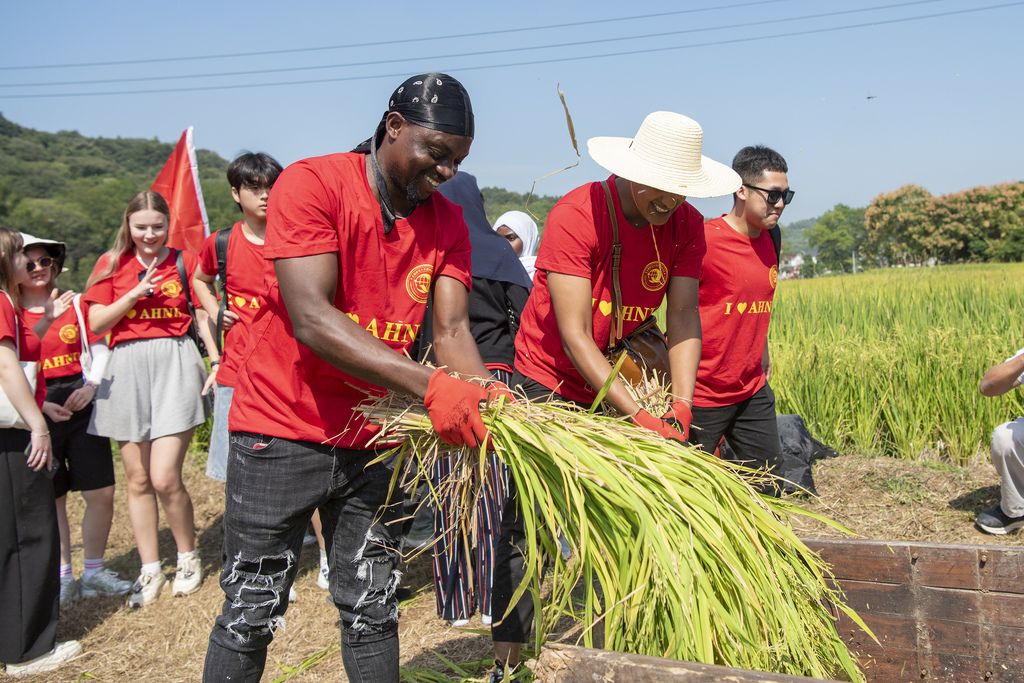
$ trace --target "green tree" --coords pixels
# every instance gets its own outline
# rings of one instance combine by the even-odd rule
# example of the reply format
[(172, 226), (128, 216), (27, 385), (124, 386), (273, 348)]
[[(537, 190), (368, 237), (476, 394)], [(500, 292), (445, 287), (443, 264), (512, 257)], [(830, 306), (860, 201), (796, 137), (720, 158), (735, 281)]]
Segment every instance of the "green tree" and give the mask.
[(815, 249), (818, 263), (832, 271), (848, 272), (852, 270), (853, 254), (859, 254), (865, 238), (864, 216), (865, 208), (852, 208), (843, 204), (838, 204), (818, 218), (814, 225), (805, 232), (810, 248)]

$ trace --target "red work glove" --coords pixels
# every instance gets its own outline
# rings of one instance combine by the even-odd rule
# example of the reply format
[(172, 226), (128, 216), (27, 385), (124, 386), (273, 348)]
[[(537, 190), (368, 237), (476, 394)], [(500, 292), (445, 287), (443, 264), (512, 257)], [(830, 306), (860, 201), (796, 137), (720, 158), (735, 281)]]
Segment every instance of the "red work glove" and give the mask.
[(684, 439), (688, 439), (693, 417), (691, 407), (685, 401), (679, 400), (673, 403), (668, 412), (661, 418), (671, 424), (680, 432), (684, 435)]
[(506, 403), (515, 403), (516, 399), (511, 390), (504, 382), (498, 381), (492, 381), (487, 385), (488, 401), (489, 404), (495, 404), (501, 397), (505, 397)]
[(639, 410), (635, 415), (631, 417), (631, 421), (635, 424), (656, 433), (666, 439), (672, 439), (685, 444), (687, 438), (671, 424), (663, 420), (656, 418), (645, 410)]
[(453, 445), (476, 447), (483, 443), (488, 433), (479, 411), (480, 402), (489, 400), (488, 390), (482, 386), (458, 379), (438, 368), (431, 376), (424, 399), (424, 403), (433, 426), (442, 440)]

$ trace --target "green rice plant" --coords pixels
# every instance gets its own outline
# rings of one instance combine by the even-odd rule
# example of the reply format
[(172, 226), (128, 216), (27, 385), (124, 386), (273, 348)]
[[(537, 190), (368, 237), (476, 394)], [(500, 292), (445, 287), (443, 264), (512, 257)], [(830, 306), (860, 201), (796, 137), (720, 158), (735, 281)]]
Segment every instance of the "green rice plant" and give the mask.
[[(508, 466), (514, 481), (525, 530), (525, 576), (511, 602), (528, 593), (535, 605), (537, 648), (563, 617), (579, 621), (583, 645), (601, 644), (612, 650), (801, 675), (864, 680), (835, 627), (835, 613), (842, 612), (866, 629), (833, 586), (827, 566), (799, 540), (788, 521), (794, 515), (803, 515), (839, 526), (784, 499), (762, 497), (747, 480), (766, 476), (663, 439), (623, 419), (581, 411), (568, 404), (500, 401), (481, 411), (491, 434), (491, 446)], [(394, 486), (410, 491), (425, 485), (435, 500), (448, 500), (462, 542), (471, 545), (476, 504), (487, 481), (485, 449), (453, 449), (439, 441), (421, 403), (392, 395), (363, 408), (366, 415), (383, 425), (382, 442), (401, 439), (404, 444), (380, 457), (395, 461)], [(452, 475), (435, 485), (427, 477), (433, 463), (440, 457), (452, 458)], [(541, 596), (545, 564), (550, 568), (550, 592)], [(560, 534), (572, 549), (567, 558), (560, 550)]]
[(1021, 300), (1018, 283), (1024, 278), (1024, 266), (1016, 263), (878, 270), (858, 275), (780, 282), (773, 307), (770, 340), (773, 371), (772, 382), (780, 413), (800, 413), (816, 436), (839, 450), (911, 458), (936, 455), (962, 465), (987, 449), (990, 432), (998, 424), (1024, 414), (1024, 404), (1018, 391), (996, 399), (982, 397), (976, 387), (985, 370), (1024, 346), (1024, 335), (1017, 315)]

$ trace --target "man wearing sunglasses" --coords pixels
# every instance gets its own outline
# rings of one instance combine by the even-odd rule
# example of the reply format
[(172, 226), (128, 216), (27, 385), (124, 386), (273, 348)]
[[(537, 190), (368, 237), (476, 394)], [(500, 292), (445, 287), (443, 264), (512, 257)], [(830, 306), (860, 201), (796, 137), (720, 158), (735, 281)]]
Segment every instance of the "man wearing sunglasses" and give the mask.
[[(783, 157), (764, 145), (741, 148), (731, 164), (744, 183), (735, 193), (731, 212), (705, 223), (706, 253), (699, 285), (699, 308), (703, 337), (702, 353), (693, 400), (692, 442), (712, 454), (725, 437), (736, 460), (756, 469), (774, 470), (780, 461), (780, 448), (775, 409), (775, 397), (768, 382), (771, 374), (768, 333), (779, 264), (779, 219), (794, 195), (787, 178), (788, 167)], [(767, 493), (778, 494), (776, 486), (767, 483), (760, 487)]]

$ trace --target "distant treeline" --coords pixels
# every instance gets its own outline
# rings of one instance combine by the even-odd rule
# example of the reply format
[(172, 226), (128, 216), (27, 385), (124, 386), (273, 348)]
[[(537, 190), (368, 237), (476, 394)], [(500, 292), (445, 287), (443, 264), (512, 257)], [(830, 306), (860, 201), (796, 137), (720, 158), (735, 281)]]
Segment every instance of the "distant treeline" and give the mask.
[[(63, 286), (81, 289), (99, 255), (110, 247), (126, 204), (133, 195), (149, 186), (172, 151), (173, 144), (154, 140), (122, 138), (90, 138), (73, 131), (46, 133), (19, 126), (0, 115), (0, 225), (65, 242), (68, 246), (67, 270), (61, 278)], [(211, 231), (231, 225), (240, 215), (232, 200), (225, 174), (228, 162), (213, 151), (199, 149), (196, 154)], [(488, 215), (492, 221), (505, 211), (524, 208), (526, 195), (488, 186), (482, 190)], [(531, 198), (528, 209), (537, 217), (540, 226), (557, 197), (536, 196)], [(258, 151), (263, 147), (255, 143), (251, 149)]]

